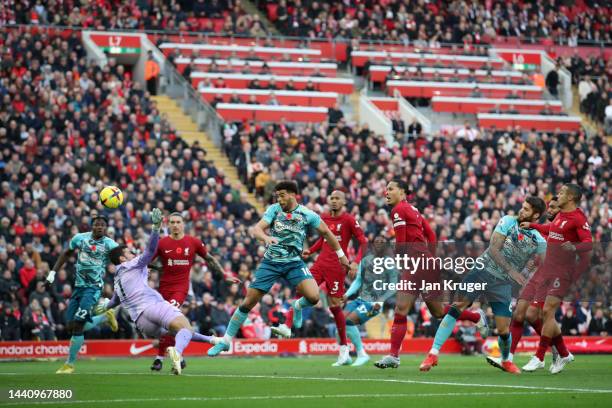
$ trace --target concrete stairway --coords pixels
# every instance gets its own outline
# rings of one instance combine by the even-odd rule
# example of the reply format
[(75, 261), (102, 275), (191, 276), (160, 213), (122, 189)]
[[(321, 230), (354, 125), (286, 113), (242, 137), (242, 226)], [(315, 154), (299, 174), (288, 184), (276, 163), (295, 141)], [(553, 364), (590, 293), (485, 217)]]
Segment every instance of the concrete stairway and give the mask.
[(242, 193), (246, 194), (248, 202), (261, 214), (265, 211), (264, 206), (256, 198), (254, 194), (249, 193), (245, 185), (240, 181), (236, 167), (232, 165), (223, 151), (217, 147), (205, 132), (200, 131), (189, 115), (186, 115), (175, 101), (166, 95), (152, 96), (161, 114), (166, 116), (168, 120), (174, 127), (182, 138), (190, 145), (198, 140), (200, 146), (207, 152), (206, 158), (213, 162), (214, 166), (224, 173), (233, 187)]

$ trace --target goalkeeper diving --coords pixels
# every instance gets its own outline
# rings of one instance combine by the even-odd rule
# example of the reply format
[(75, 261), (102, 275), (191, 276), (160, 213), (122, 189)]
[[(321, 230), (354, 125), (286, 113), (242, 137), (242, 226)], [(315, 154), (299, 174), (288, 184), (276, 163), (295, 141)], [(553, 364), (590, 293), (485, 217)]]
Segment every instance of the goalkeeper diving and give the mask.
[(172, 373), (177, 375), (181, 374), (181, 356), (184, 350), (191, 341), (212, 343), (212, 337), (194, 332), (188, 320), (177, 307), (164, 300), (162, 296), (148, 285), (148, 265), (155, 255), (159, 239), (159, 232), (162, 222), (162, 212), (157, 208), (152, 211), (151, 216), (153, 227), (145, 251), (137, 257), (126, 245), (121, 245), (111, 250), (109, 254), (110, 261), (117, 266), (114, 282), (114, 293), (111, 299), (104, 299), (94, 310), (97, 315), (120, 304), (125, 308), (141, 333), (148, 337), (157, 338), (161, 335), (169, 334), (175, 336), (175, 347), (168, 347), (167, 353), (172, 362)]

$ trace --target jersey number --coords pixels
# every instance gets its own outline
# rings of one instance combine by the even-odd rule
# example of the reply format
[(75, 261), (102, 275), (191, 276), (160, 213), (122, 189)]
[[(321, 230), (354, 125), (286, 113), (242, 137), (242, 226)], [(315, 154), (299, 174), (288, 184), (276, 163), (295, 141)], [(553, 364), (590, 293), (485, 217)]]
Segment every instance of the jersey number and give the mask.
[(337, 292), (339, 288), (339, 282), (337, 281), (332, 282), (334, 283), (334, 284), (331, 291), (333, 293)]
[(360, 305), (357, 309), (359, 313), (367, 314), (367, 309), (366, 305)]
[(88, 311), (85, 309), (79, 308), (75, 314), (76, 317), (80, 319), (85, 319), (87, 315)]
[(171, 299), (169, 302), (171, 305), (172, 306), (178, 309), (181, 305), (174, 299)]
[(561, 285), (559, 278), (556, 278), (554, 282), (553, 283), (553, 287), (555, 288), (559, 288)]

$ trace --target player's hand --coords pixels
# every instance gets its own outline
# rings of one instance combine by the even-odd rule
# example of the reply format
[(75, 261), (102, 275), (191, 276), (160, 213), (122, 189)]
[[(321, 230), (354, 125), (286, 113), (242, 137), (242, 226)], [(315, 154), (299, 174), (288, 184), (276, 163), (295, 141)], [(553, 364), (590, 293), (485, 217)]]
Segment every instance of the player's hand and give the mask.
[(57, 271), (51, 270), (48, 274), (46, 278), (46, 282), (48, 282), (50, 284), (54, 283), (56, 272)]
[(523, 286), (527, 283), (527, 279), (520, 273), (516, 271), (510, 271), (509, 274), (510, 277), (515, 281), (522, 286)]
[(375, 302), (373, 306), (373, 310), (375, 311), (379, 311), (381, 308), (381, 304), (379, 302)]
[(311, 254), (310, 250), (308, 249), (306, 249), (302, 251), (302, 257), (305, 258), (309, 257)]
[(103, 298), (94, 308), (93, 311), (95, 316), (96, 315), (102, 314), (107, 311), (107, 307), (110, 301), (111, 300), (107, 298)]
[(576, 247), (573, 243), (569, 242), (564, 242), (561, 246), (562, 249), (569, 252), (574, 252), (576, 251)]
[(161, 210), (157, 208), (156, 208), (152, 210), (151, 215), (151, 219), (154, 226), (154, 227), (159, 228), (161, 225), (163, 219)]
[(348, 274), (351, 279), (354, 279), (356, 276), (358, 268), (358, 264), (356, 262), (352, 262), (350, 265), (350, 270), (349, 268)]
[(529, 222), (521, 222), (520, 225), (519, 225), (521, 229), (532, 229), (531, 227), (531, 223)]
[(348, 260), (346, 256), (342, 256), (344, 257), (339, 258), (340, 263), (345, 270), (346, 271), (348, 271), (350, 269), (350, 265)]
[(277, 238), (267, 235), (263, 238), (263, 242), (264, 242), (266, 246), (275, 245), (273, 244), (278, 244), (278, 240)]
[(237, 283), (237, 284), (241, 283), (241, 282), (240, 278), (236, 277), (229, 273), (225, 273), (224, 276), (225, 283), (226, 282), (232, 284)]

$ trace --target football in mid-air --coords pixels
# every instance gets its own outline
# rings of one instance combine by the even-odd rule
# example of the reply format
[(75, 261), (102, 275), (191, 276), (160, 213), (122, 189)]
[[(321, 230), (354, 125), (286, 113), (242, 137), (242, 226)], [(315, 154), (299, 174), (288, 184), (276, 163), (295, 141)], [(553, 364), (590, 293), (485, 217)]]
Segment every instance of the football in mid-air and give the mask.
[(105, 186), (100, 192), (100, 200), (103, 205), (108, 208), (113, 209), (117, 208), (122, 205), (124, 198), (123, 192), (118, 187), (114, 186)]

